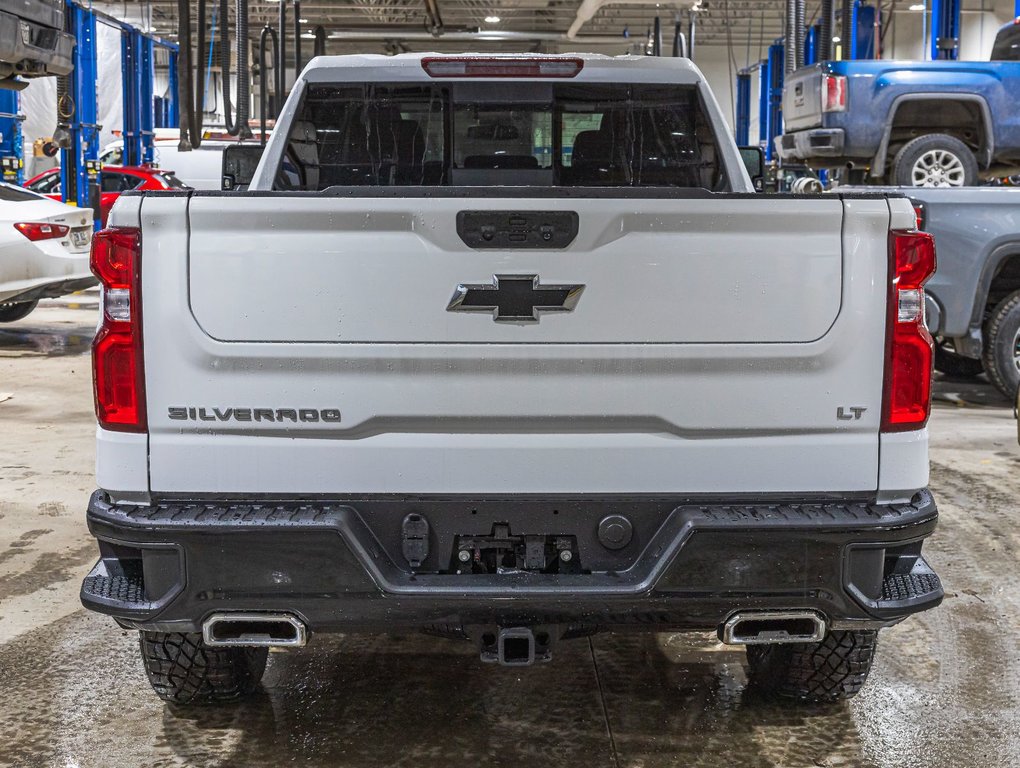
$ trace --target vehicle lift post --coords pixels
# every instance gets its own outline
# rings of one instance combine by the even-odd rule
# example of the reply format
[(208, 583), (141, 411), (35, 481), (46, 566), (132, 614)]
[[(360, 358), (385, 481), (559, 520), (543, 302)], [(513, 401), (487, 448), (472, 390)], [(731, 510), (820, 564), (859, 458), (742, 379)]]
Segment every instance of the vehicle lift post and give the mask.
[(154, 108), (153, 91), (154, 69), (154, 46), (152, 38), (144, 35), (138, 29), (131, 27), (122, 30), (122, 55), (124, 164), (133, 166), (151, 164), (154, 160)]
[[(61, 187), (65, 203), (89, 208), (91, 197), (98, 201), (98, 192), (91, 194), (91, 187), (97, 185), (99, 172), (98, 151), (99, 136), (97, 94), (96, 16), (94, 12), (68, 0), (67, 8), (71, 29), (76, 41), (73, 57), (74, 69), (70, 77), (69, 97), (72, 101), (67, 122), (71, 138), (69, 149), (61, 149)], [(58, 110), (64, 108), (58, 103)], [(96, 219), (98, 226), (98, 209)]]
[(749, 68), (738, 72), (736, 79), (736, 95), (735, 136), (737, 145), (741, 147), (749, 146), (751, 91), (751, 76)]
[(0, 173), (3, 181), (19, 185), (24, 182), (23, 139), (21, 124), (26, 117), (20, 113), (20, 99), (18, 90), (8, 89), (0, 89)]
[(782, 120), (782, 98), (784, 79), (784, 42), (780, 39), (769, 46), (768, 52), (767, 77), (762, 81), (766, 86), (762, 91), (760, 97), (763, 103), (767, 101), (767, 109), (764, 138), (766, 142), (765, 150), (766, 160), (770, 161), (774, 159), (774, 138), (782, 134), (783, 125)]
[[(961, 8), (961, 0), (932, 0), (931, 23), (931, 60), (957, 60), (959, 55), (959, 47)], [(1020, 1), (1017, 8), (1020, 9)]]

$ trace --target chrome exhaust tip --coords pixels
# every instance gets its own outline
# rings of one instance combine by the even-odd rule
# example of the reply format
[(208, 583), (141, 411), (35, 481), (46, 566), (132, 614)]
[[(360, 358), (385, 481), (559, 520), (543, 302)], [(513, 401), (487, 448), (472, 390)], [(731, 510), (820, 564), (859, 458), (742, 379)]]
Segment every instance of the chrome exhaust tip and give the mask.
[(719, 634), (723, 643), (734, 645), (745, 645), (819, 642), (824, 639), (826, 632), (826, 623), (822, 615), (814, 611), (753, 611), (749, 612), (739, 612), (730, 617), (722, 626)]
[(218, 613), (210, 616), (204, 621), (202, 627), (203, 641), (206, 645), (215, 647), (232, 646), (280, 647), (303, 647), (307, 641), (307, 629), (303, 623), (291, 614), (255, 613)]

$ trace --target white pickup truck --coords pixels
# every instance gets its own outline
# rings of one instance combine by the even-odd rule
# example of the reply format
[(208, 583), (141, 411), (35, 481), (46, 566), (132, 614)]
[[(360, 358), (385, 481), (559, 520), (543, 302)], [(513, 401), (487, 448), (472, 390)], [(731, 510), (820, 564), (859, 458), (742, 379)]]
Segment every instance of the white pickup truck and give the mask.
[(94, 348), (98, 433), (98, 485), (87, 514), (102, 557), (83, 583), (82, 602), (139, 632), (147, 676), (162, 699), (182, 704), (243, 696), (258, 686), (270, 646), (301, 646), (316, 633), (422, 629), (475, 642), (483, 661), (522, 666), (550, 660), (557, 642), (607, 629), (714, 631), (724, 643), (746, 645), (751, 684), (804, 701), (853, 696), (868, 675), (879, 630), (940, 602), (943, 587), (920, 553), (938, 515), (926, 485), (931, 342), (923, 321), (923, 284), (935, 268), (932, 239), (917, 231), (910, 201), (890, 195), (758, 196), (701, 73), (687, 60), (644, 57), (398, 55), (317, 58), (301, 74), (248, 191), (122, 195), (93, 250), (93, 267), (104, 288), (104, 313)]

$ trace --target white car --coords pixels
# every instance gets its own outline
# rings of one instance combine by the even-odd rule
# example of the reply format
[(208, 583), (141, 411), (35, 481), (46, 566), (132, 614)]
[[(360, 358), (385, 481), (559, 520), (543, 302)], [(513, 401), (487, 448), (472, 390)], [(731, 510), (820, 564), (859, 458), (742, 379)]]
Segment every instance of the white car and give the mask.
[(0, 322), (13, 322), (26, 316), (35, 308), (39, 299), (64, 295), (97, 284), (89, 269), (89, 253), (93, 230), (93, 213), (91, 209), (72, 207), (14, 185), (0, 183)]

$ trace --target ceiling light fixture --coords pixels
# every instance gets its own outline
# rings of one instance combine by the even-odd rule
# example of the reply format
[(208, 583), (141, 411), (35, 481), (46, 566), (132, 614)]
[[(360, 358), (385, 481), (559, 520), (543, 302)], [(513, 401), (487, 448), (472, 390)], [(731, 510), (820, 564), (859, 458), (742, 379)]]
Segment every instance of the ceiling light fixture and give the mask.
[(496, 15), (489, 15), (485, 17), (484, 21), (489, 24), (496, 24), (500, 22), (501, 18)]
[(926, 5), (922, 3), (916, 3), (918, 4), (913, 4), (909, 6), (908, 11), (922, 11), (926, 10)]
[(842, 40), (841, 39), (839, 36), (835, 36), (832, 38), (832, 42), (837, 43), (838, 43)]

